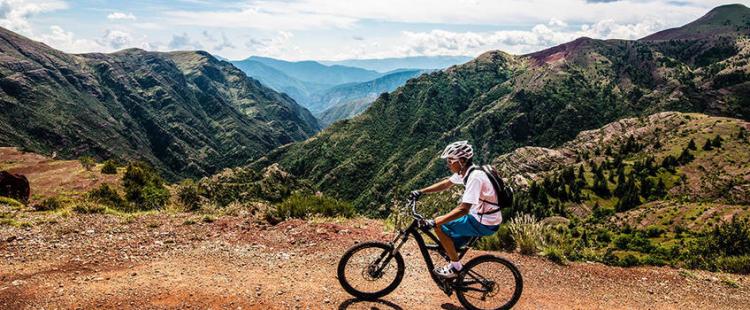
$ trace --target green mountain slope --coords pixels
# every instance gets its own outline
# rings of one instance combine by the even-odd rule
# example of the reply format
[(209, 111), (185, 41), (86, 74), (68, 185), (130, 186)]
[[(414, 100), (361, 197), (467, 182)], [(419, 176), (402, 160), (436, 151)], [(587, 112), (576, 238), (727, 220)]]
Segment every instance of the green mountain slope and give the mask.
[(151, 163), (170, 177), (207, 175), (227, 166), (240, 165), (279, 145), (303, 139), (315, 133), (320, 128), (313, 116), (290, 98), (265, 87), (228, 63), (217, 60), (205, 52), (186, 52), (160, 53), (131, 49), (111, 54), (67, 54), (0, 28), (0, 144), (19, 147), (47, 154), (55, 152), (64, 157), (91, 155), (101, 158), (142, 159)]
[[(486, 53), (465, 64), (412, 79), (394, 92), (380, 96), (366, 112), (351, 120), (336, 123), (309, 140), (278, 149), (254, 164), (259, 166), (278, 161), (286, 171), (312, 180), (323, 190), (345, 199), (353, 200), (359, 208), (372, 213), (383, 211), (377, 208), (390, 203), (397, 193), (423, 185), (445, 175), (445, 164), (436, 157), (445, 144), (465, 138), (474, 143), (477, 160), (484, 163), (516, 148), (529, 145), (554, 147), (572, 139), (581, 131), (596, 128), (625, 117), (672, 110), (724, 115), (745, 119), (750, 118), (750, 88), (747, 59), (750, 53), (746, 30), (739, 33), (724, 33), (733, 47), (731, 55), (723, 55), (705, 63), (692, 63), (663, 51), (663, 45), (646, 41), (581, 39), (529, 55), (515, 56), (496, 51)], [(711, 43), (723, 33), (715, 33), (706, 39), (684, 40), (681, 44)]]

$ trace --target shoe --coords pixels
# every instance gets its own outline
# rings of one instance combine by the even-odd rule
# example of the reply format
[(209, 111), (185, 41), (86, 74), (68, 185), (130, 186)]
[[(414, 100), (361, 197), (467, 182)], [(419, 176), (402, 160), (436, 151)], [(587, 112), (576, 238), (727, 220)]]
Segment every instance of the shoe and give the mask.
[(449, 263), (448, 265), (442, 267), (438, 267), (434, 269), (434, 273), (439, 276), (445, 278), (455, 278), (457, 275), (459, 271), (457, 270)]

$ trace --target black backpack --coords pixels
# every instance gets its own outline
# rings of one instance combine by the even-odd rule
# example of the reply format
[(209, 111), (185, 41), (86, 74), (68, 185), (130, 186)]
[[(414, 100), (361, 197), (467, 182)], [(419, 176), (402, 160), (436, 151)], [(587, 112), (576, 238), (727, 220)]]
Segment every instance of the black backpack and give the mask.
[[(494, 189), (497, 196), (498, 208), (492, 211), (483, 214), (489, 214), (498, 212), (501, 207), (512, 208), (514, 190), (501, 179), (492, 165), (485, 165), (481, 166), (473, 166), (469, 168), (463, 181), (465, 185), (468, 179), (468, 178), (473, 171), (478, 170), (483, 171), (488, 177)], [(494, 205), (494, 203), (483, 201), (486, 202)]]

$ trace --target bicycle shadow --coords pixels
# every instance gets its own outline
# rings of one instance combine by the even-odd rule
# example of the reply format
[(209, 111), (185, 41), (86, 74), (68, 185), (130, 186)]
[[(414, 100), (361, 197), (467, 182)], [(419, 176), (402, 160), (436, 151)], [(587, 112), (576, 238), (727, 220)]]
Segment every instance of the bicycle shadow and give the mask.
[[(371, 309), (382, 309), (403, 310), (404, 308), (390, 301), (380, 299), (368, 301), (355, 298), (352, 298), (345, 301), (339, 305), (338, 310), (345, 310), (351, 307), (358, 306), (358, 308)], [(448, 310), (465, 310), (465, 308), (448, 303), (444, 303), (441, 305), (441, 309)]]
[(389, 301), (381, 299), (371, 300), (365, 300), (354, 298), (352, 298), (345, 301), (339, 305), (338, 310), (345, 310), (356, 305), (358, 308), (371, 309), (383, 309), (404, 310), (401, 306)]

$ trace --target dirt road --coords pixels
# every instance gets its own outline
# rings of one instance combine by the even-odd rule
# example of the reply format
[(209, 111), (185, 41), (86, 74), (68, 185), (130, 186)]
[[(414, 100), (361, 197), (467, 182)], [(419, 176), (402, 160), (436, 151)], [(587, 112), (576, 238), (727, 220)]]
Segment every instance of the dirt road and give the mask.
[[(110, 215), (77, 215), (62, 217), (26, 228), (0, 226), (0, 309), (109, 308), (130, 309), (173, 308), (254, 309), (461, 309), (455, 297), (447, 297), (432, 283), (413, 242), (403, 250), (407, 264), (406, 278), (396, 291), (378, 303), (354, 301), (339, 287), (335, 271), (337, 261), (346, 248), (358, 241), (388, 238), (381, 222), (367, 219), (345, 220), (287, 221), (275, 226), (259, 225), (244, 218), (227, 216), (204, 222), (196, 215), (163, 213), (127, 219)], [(524, 276), (525, 288), (517, 309), (618, 309), (740, 309), (750, 307), (750, 277), (663, 268), (619, 268), (590, 263), (577, 263), (561, 266), (540, 258), (497, 252), (517, 263)]]

